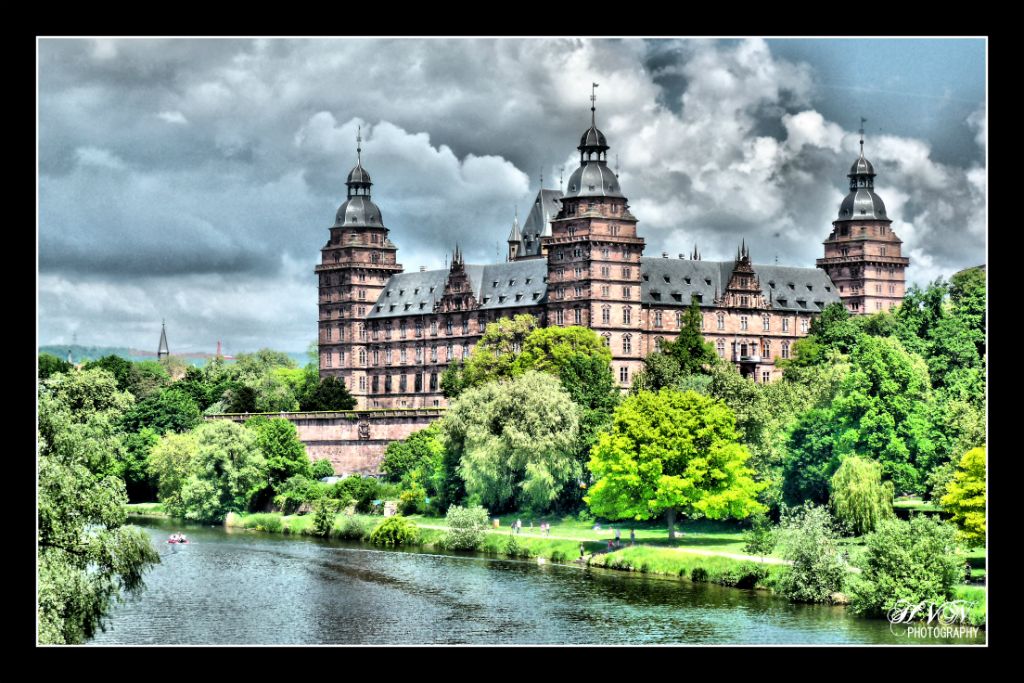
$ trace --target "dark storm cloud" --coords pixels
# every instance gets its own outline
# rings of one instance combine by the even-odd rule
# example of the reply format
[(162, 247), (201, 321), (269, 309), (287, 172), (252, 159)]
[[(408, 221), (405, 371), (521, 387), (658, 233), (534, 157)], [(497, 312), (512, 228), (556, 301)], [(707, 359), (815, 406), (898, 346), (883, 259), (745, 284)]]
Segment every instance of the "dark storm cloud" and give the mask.
[[(363, 125), (363, 161), (374, 179), (373, 193), (405, 268), (440, 267), (456, 242), (471, 263), (502, 259), (515, 206), (523, 221), (544, 172), (546, 188), (558, 187), (558, 167), (568, 176), (579, 161), (575, 147), (590, 118), (590, 82), (598, 82), (597, 118), (651, 254), (689, 252), (697, 241), (706, 260), (730, 258), (744, 238), (757, 262), (812, 266), (846, 189), (845, 173), (856, 154), (856, 135), (816, 109), (814, 66), (775, 57), (763, 41), (365, 40), (193, 40), (41, 41), (39, 81), (40, 335), (44, 341), (70, 336), (87, 316), (93, 336), (151, 338), (153, 322), (167, 316), (178, 344), (202, 344), (231, 335), (236, 343), (302, 350), (316, 332), (316, 287), (312, 270), (345, 193), (344, 179), (355, 161), (356, 128)], [(875, 136), (869, 154), (879, 172), (878, 187), (922, 278), (984, 260), (984, 171), (971, 159), (937, 162), (928, 145), (912, 137)], [(962, 134), (983, 145), (982, 117), (977, 112)]]

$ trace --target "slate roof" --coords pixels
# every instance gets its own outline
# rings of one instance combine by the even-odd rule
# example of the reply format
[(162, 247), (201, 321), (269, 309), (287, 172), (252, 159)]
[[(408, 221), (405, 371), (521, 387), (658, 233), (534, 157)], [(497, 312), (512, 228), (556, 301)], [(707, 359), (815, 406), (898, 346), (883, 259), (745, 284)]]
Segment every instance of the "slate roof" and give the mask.
[(561, 208), (562, 191), (556, 190), (541, 189), (535, 200), (522, 229), (523, 241), (522, 254), (530, 256), (540, 255), (540, 237), (551, 235), (550, 221), (557, 215)]
[[(528, 259), (519, 261), (484, 265), (465, 264), (465, 268), (472, 292), (479, 305), (479, 310), (488, 310), (510, 308), (541, 304), (546, 302), (547, 285), (545, 281), (548, 263), (543, 259)], [(389, 279), (369, 314), (368, 319), (381, 319), (414, 314), (432, 314), (435, 302), (442, 298), (449, 270), (436, 270), (396, 274)]]
[[(641, 302), (647, 305), (670, 305), (689, 306), (693, 293), (701, 296), (700, 304), (705, 307), (712, 307), (714, 296), (725, 291), (735, 265), (733, 261), (720, 262), (646, 257), (641, 259)], [(762, 288), (762, 294), (771, 301), (773, 310), (819, 312), (830, 303), (840, 301), (837, 289), (824, 271), (817, 268), (803, 268), (754, 264), (753, 268)]]

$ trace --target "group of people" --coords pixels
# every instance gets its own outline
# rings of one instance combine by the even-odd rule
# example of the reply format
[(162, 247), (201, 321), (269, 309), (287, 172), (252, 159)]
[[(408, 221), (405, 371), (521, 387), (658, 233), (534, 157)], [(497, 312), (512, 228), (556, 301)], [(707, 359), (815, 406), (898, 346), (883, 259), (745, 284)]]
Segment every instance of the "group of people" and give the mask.
[(170, 536), (170, 542), (179, 543), (184, 543), (188, 541), (184, 533), (180, 533), (175, 533)]

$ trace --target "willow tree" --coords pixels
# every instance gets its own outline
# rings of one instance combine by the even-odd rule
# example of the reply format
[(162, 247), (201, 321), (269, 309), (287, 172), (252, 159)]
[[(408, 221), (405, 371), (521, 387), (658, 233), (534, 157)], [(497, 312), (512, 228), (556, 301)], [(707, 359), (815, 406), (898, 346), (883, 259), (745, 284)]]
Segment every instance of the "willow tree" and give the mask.
[(585, 500), (594, 514), (614, 519), (647, 519), (665, 514), (671, 539), (677, 514), (715, 519), (747, 517), (766, 508), (756, 501), (757, 493), (767, 485), (753, 481), (753, 470), (746, 465), (751, 453), (738, 440), (734, 415), (724, 403), (691, 391), (680, 392), (663, 389), (657, 393), (643, 391), (626, 398), (616, 410), (610, 430), (601, 434), (587, 466), (596, 480)]
[(893, 486), (891, 482), (881, 482), (881, 467), (877, 462), (854, 456), (849, 456), (844, 459), (831, 479), (831, 490), (830, 503), (834, 516), (846, 525), (853, 534), (862, 535), (873, 531), (881, 520), (892, 517)]

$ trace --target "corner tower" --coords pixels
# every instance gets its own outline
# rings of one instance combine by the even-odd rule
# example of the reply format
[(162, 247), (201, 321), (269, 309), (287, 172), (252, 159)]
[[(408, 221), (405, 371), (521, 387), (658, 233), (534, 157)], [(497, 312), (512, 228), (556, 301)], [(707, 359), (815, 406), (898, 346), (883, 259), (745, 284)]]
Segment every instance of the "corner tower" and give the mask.
[(546, 307), (546, 325), (578, 325), (590, 327), (603, 337), (612, 352), (612, 370), (621, 387), (627, 388), (642, 364), (641, 260), (645, 241), (637, 235), (637, 219), (632, 215), (616, 175), (607, 165), (608, 145), (605, 136), (596, 126), (596, 94), (592, 91), (592, 126), (583, 133), (579, 146), (581, 164), (571, 175), (557, 215), (550, 221), (551, 234), (541, 237), (541, 251), (546, 254), (548, 265), (548, 297)]
[(361, 162), (361, 127), (357, 139), (357, 164), (346, 177), (347, 198), (337, 211), (328, 242), (321, 248), (322, 260), (314, 269), (319, 279), (319, 330), (318, 339), (321, 377), (334, 376), (343, 382), (357, 400), (357, 407), (365, 407), (367, 390), (366, 369), (366, 349), (368, 338), (365, 319), (391, 275), (402, 272), (402, 266), (396, 263), (397, 246), (388, 239), (389, 230), (384, 226), (379, 208), (372, 202), (370, 193), (371, 179)]
[(824, 258), (816, 259), (816, 265), (827, 273), (837, 287), (841, 299), (849, 312), (855, 314), (871, 314), (892, 308), (902, 301), (905, 291), (905, 271), (910, 259), (901, 255), (902, 242), (893, 231), (882, 200), (874, 191), (875, 174), (872, 165), (864, 156), (863, 126), (860, 131), (860, 155), (851, 168), (849, 174), (849, 192), (842, 202), (832, 232), (824, 243)]

